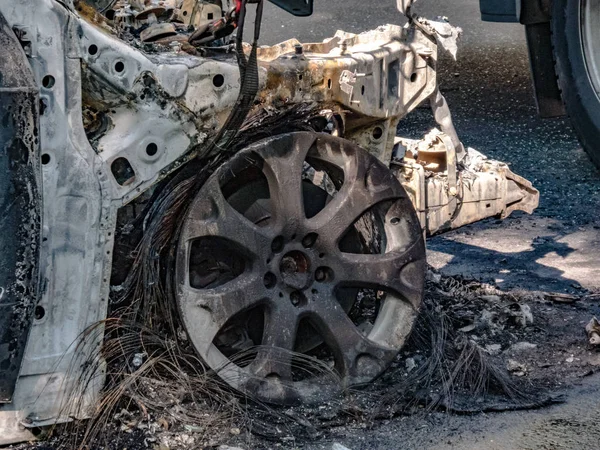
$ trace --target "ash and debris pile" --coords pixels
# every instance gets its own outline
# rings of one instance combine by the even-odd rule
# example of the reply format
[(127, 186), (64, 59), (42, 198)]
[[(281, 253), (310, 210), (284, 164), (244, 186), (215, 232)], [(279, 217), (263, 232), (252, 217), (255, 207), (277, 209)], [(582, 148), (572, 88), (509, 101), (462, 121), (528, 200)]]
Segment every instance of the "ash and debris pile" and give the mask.
[(595, 296), (565, 299), (564, 295), (539, 292), (504, 292), (491, 285), (442, 275), (429, 270), (424, 303), (408, 343), (391, 367), (375, 382), (318, 405), (285, 407), (268, 406), (237, 394), (206, 369), (185, 344), (185, 333), (181, 332), (175, 339), (168, 339), (144, 327), (128, 327), (121, 323), (107, 323), (108, 338), (103, 352), (108, 364), (109, 381), (93, 418), (86, 422), (69, 424), (52, 430), (43, 448), (64, 448), (151, 449), (155, 450), (299, 447), (316, 440), (334, 443), (351, 431), (380, 426), (395, 417), (406, 415), (424, 415), (441, 412), (464, 413), (539, 408), (560, 400), (555, 391), (562, 385), (595, 372), (600, 365), (600, 354), (587, 344), (584, 326), (599, 308)]

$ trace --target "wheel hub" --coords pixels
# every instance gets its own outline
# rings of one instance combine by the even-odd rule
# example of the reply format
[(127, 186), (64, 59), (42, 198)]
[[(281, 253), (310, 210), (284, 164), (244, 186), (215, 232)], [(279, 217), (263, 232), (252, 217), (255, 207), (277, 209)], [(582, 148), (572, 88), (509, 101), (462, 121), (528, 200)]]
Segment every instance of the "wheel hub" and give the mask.
[(283, 256), (280, 263), (279, 268), (282, 280), (285, 286), (294, 289), (306, 289), (311, 286), (313, 279), (310, 271), (311, 263), (309, 257), (303, 252), (296, 250), (292, 250)]
[[(202, 188), (190, 208), (181, 233), (176, 268), (178, 302), (183, 322), (194, 346), (204, 361), (232, 386), (264, 401), (279, 403), (322, 401), (328, 393), (373, 379), (394, 359), (410, 330), (422, 297), (425, 267), (425, 248), (418, 220), (408, 197), (388, 168), (364, 150), (347, 141), (329, 136), (303, 132), (278, 136), (262, 141), (239, 153), (215, 172)], [(307, 190), (303, 172), (308, 166), (327, 175), (337, 190), (331, 196), (316, 185)], [(249, 358), (246, 343), (233, 349), (224, 345), (237, 335), (247, 336), (254, 346)], [(202, 288), (191, 282), (196, 278), (214, 280)], [(322, 199), (317, 208), (309, 201), (317, 197)], [(368, 304), (373, 317), (364, 314), (364, 304)]]

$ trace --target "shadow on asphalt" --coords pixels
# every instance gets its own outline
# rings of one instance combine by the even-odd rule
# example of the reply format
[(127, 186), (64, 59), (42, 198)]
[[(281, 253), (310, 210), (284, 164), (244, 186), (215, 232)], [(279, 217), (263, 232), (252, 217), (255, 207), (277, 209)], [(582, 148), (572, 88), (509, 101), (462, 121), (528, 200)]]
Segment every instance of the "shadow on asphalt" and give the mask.
[[(541, 291), (551, 282), (553, 291), (568, 291), (579, 285), (578, 281), (569, 277), (565, 271), (539, 262), (545, 257), (553, 254), (563, 259), (577, 251), (564, 242), (559, 242), (566, 234), (538, 237), (534, 239), (530, 249), (516, 252), (509, 250), (501, 251), (442, 237), (436, 239), (435, 252), (449, 254), (451, 258), (443, 265), (436, 268), (445, 273), (447, 268), (454, 266), (450, 271), (459, 274), (456, 268), (466, 268), (461, 274), (468, 277), (474, 273), (473, 268), (478, 268), (484, 272), (492, 271), (497, 272), (494, 276), (490, 274), (481, 277), (483, 281), (492, 282), (500, 289), (507, 290), (526, 284), (532, 290), (537, 286)], [(526, 283), (522, 283), (524, 278), (528, 279)]]

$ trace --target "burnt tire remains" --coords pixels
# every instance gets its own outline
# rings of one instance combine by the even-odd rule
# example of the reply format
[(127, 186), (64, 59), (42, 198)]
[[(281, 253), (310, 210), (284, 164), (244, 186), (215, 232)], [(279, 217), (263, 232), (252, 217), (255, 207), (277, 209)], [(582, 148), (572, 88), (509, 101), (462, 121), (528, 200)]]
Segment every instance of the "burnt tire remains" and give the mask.
[(384, 164), (355, 144), (332, 136), (300, 131), (266, 139), (240, 152), (216, 171), (201, 189), (188, 210), (179, 241), (176, 269), (178, 306), (190, 339), (203, 360), (233, 387), (255, 398), (275, 403), (314, 402), (347, 387), (369, 382), (379, 375), (396, 356), (411, 329), (422, 298), (425, 269), (425, 243), (412, 204), (398, 181)]

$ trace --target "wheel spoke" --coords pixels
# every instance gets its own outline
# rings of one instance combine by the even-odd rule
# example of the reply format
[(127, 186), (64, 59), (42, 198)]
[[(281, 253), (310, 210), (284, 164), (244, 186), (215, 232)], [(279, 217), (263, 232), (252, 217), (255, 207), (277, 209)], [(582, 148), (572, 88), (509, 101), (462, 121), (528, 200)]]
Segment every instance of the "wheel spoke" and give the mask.
[[(398, 295), (416, 308), (420, 305), (422, 288), (421, 284), (423, 277), (418, 273), (420, 265), (424, 263), (424, 245), (421, 238), (404, 251), (392, 251), (382, 254), (358, 254), (342, 253), (340, 257), (333, 262), (336, 283), (345, 286), (379, 289), (389, 293)], [(416, 263), (417, 271), (405, 270), (412, 263)]]
[(296, 227), (305, 217), (302, 189), (302, 175), (303, 165), (307, 154), (315, 139), (312, 135), (307, 135), (295, 140), (283, 138), (273, 143), (273, 148), (264, 159), (263, 171), (267, 179), (276, 221), (283, 227)]
[(275, 305), (271, 304), (272, 307), (267, 310), (262, 345), (258, 351), (257, 356), (250, 367), (250, 371), (258, 376), (265, 377), (275, 374), (282, 380), (291, 380), (292, 372), (292, 353), (294, 346), (296, 337), (298, 322), (298, 317), (295, 311), (280, 304)]
[[(342, 377), (358, 379), (371, 377), (380, 372), (393, 358), (398, 351), (382, 346), (370, 340), (355, 326), (342, 307), (333, 296), (329, 296), (328, 301), (316, 302), (311, 306), (312, 315), (315, 319), (314, 323), (324, 339), (336, 356), (336, 361), (342, 366), (338, 368)], [(370, 367), (364, 367), (367, 360)]]
[(205, 186), (204, 195), (192, 207), (182, 237), (186, 241), (200, 237), (210, 236), (223, 237), (233, 242), (253, 255), (261, 257), (270, 247), (272, 236), (269, 227), (260, 227), (253, 223), (233, 208), (223, 196), (217, 177), (211, 177)]
[(181, 300), (188, 310), (192, 305), (209, 311), (213, 320), (220, 329), (231, 318), (241, 312), (259, 304), (267, 299), (267, 293), (261, 277), (257, 274), (251, 273), (241, 275), (235, 279), (216, 288), (212, 289), (197, 289), (184, 285), (180, 285), (182, 295)]
[(390, 183), (389, 177), (394, 177), (387, 168), (371, 162), (362, 155), (350, 155), (351, 161), (347, 163), (344, 169), (344, 183), (331, 202), (311, 220), (310, 227), (332, 246), (336, 246), (347, 230), (367, 211), (375, 205), (383, 201), (399, 199), (405, 196), (398, 182)]

